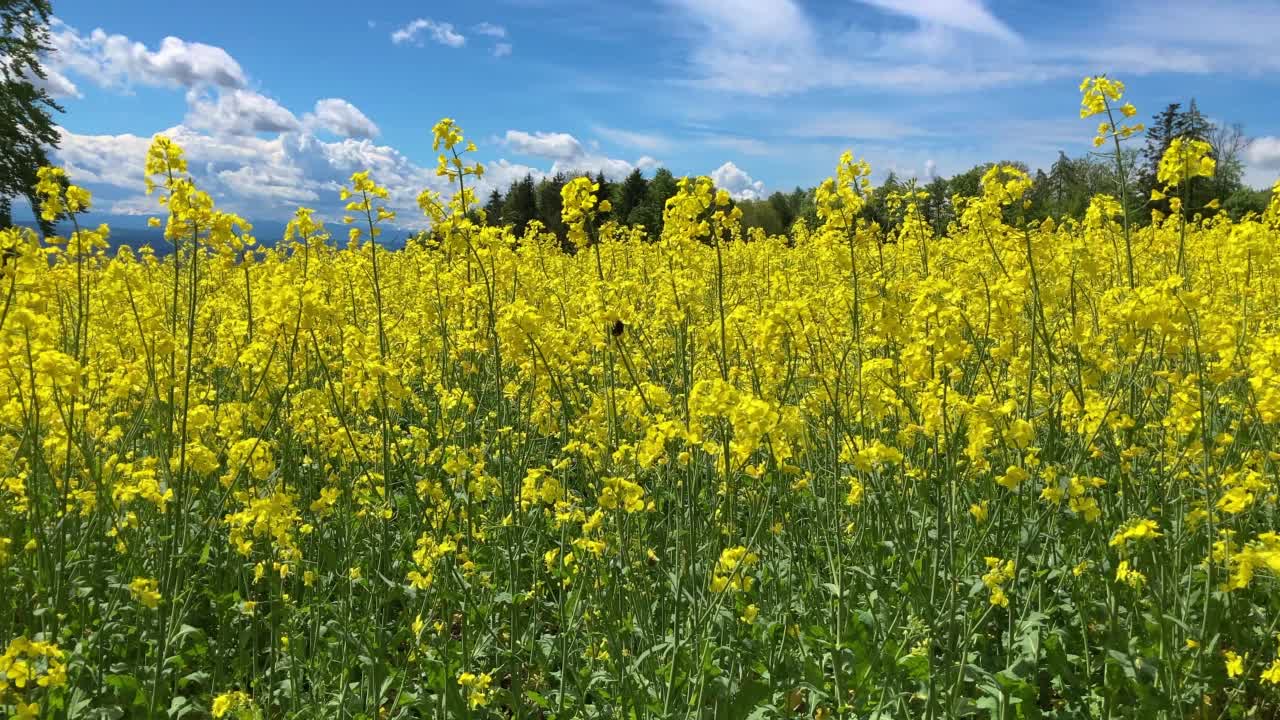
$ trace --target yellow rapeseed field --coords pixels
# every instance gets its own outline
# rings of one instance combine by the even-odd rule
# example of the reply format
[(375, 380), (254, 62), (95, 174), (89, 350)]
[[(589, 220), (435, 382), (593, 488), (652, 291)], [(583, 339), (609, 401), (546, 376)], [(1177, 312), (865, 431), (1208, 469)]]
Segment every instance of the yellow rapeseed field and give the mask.
[[(0, 715), (21, 718), (945, 718), (1272, 718), (1280, 716), (1280, 442), (1280, 185), (1263, 217), (1183, 216), (1177, 198), (1188, 179), (1215, 170), (1205, 143), (1175, 141), (1159, 171), (1174, 214), (1135, 224), (1121, 199), (1096, 195), (1083, 221), (1025, 220), (1026, 174), (997, 165), (943, 233), (925, 221), (911, 192), (894, 199), (894, 233), (860, 219), (871, 169), (847, 153), (817, 193), (819, 224), (779, 237), (743, 231), (729, 197), (704, 177), (681, 179), (658, 242), (613, 221), (588, 178), (564, 187), (564, 217), (575, 253), (535, 226), (522, 237), (484, 222), (470, 187), (483, 172), (458, 126), (445, 119), (434, 128), (441, 172), (458, 187), (449, 199), (422, 194), (432, 239), (393, 253), (372, 242), (395, 217), (375, 176), (358, 172), (342, 194), (348, 217), (339, 231), (299, 208), (284, 237), (263, 248), (244, 219), (222, 212), (189, 179), (181, 148), (157, 136), (144, 168), (173, 253), (111, 248), (106, 226), (42, 241), (28, 229), (0, 229)], [(1123, 164), (1120, 143), (1138, 131), (1118, 81), (1086, 79), (1081, 116), (1103, 119), (1096, 143)], [(43, 169), (40, 190), (46, 215), (84, 213), (92, 199), (58, 168)]]

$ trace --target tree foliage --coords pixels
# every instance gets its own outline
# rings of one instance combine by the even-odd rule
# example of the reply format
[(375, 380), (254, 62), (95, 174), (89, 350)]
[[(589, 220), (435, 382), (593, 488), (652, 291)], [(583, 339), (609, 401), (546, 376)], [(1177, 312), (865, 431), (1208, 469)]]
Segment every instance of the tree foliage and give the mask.
[[(40, 63), (39, 54), (50, 50), (48, 26), (52, 13), (48, 0), (0, 0), (0, 227), (11, 225), (11, 204), (14, 197), (26, 197), (35, 208), (34, 189), (38, 167), (49, 164), (47, 151), (57, 145), (59, 138), (51, 113), (63, 111), (42, 85), (47, 75)], [(42, 230), (47, 234), (52, 232), (52, 223), (42, 221)]]

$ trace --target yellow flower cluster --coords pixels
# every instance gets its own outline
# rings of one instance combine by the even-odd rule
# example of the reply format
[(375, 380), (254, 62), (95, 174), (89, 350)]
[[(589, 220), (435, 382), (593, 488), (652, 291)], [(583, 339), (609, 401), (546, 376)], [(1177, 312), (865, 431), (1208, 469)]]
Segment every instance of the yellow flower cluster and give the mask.
[(985, 562), (988, 570), (982, 577), (982, 581), (989, 591), (989, 604), (1006, 608), (1010, 605), (1004, 586), (1016, 577), (1016, 564), (1014, 560), (1003, 560), (998, 557), (985, 557)]
[(242, 718), (253, 717), (257, 715), (255, 707), (249, 695), (243, 691), (232, 691), (218, 694), (213, 700), (211, 711), (212, 716), (216, 719), (227, 717)]
[(711, 592), (719, 593), (730, 591), (739, 591), (746, 592), (750, 591), (754, 583), (754, 578), (748, 571), (760, 561), (759, 555), (749, 551), (743, 546), (736, 546), (722, 551), (714, 569), (711, 582)]
[(489, 688), (493, 679), (489, 673), (473, 673), (469, 671), (464, 671), (458, 675), (457, 681), (459, 686), (465, 689), (468, 706), (473, 710), (488, 705), (490, 698)]
[(130, 582), (129, 587), (131, 594), (135, 600), (147, 608), (154, 609), (158, 607), (163, 595), (158, 590), (158, 581), (155, 579), (142, 577), (138, 577)]
[(22, 713), (22, 707), (33, 717), (38, 717), (40, 708), (33, 698), (36, 688), (51, 690), (63, 687), (67, 682), (67, 669), (63, 652), (55, 643), (31, 640), (24, 636), (19, 636), (8, 643), (4, 653), (0, 655), (0, 704), (16, 704)]
[(1159, 182), (1169, 187), (1176, 187), (1194, 177), (1213, 177), (1216, 167), (1216, 162), (1212, 156), (1212, 147), (1207, 141), (1185, 138), (1180, 136), (1173, 139), (1160, 159), (1157, 176)]

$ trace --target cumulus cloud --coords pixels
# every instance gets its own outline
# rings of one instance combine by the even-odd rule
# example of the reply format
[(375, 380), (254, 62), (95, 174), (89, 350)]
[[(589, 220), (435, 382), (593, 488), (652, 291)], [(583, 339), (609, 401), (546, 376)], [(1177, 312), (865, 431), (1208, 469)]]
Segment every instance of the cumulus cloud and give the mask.
[(1246, 169), (1244, 180), (1246, 184), (1252, 187), (1262, 189), (1270, 189), (1275, 182), (1280, 178), (1280, 137), (1274, 136), (1262, 136), (1254, 139), (1245, 153)]
[(121, 188), (141, 189), (141, 167), (151, 139), (130, 134), (114, 135), (80, 135), (59, 126), (59, 144), (54, 152), (74, 182), (83, 185), (105, 185)]
[(455, 30), (453, 25), (449, 23), (443, 23), (424, 18), (418, 18), (392, 32), (391, 39), (394, 44), (402, 44), (411, 43), (419, 46), (423, 46), (423, 36), (429, 37), (434, 42), (450, 47), (459, 48), (465, 45), (467, 39)]
[(317, 101), (314, 112), (306, 116), (306, 121), (310, 126), (328, 131), (342, 137), (353, 138), (373, 138), (379, 135), (380, 131), (376, 124), (348, 101), (338, 98), (328, 98)]
[[(418, 165), (397, 150), (365, 139), (344, 139), (329, 143), (305, 131), (281, 133), (273, 137), (214, 135), (183, 124), (161, 132), (185, 149), (191, 174), (201, 188), (212, 193), (221, 206), (255, 219), (287, 217), (300, 204), (331, 210), (330, 217), (336, 216), (341, 206), (336, 193), (354, 172), (370, 169), (376, 181), (390, 188), (389, 206), (401, 213), (396, 223), (410, 228), (426, 224), (414, 200), (425, 187), (447, 193), (450, 187), (431, 169)], [(141, 170), (150, 138), (131, 134), (109, 135), (82, 135), (60, 128), (61, 144), (55, 152), (74, 180), (88, 184), (97, 193), (106, 194), (102, 206), (138, 211), (142, 185)]]
[(763, 181), (755, 180), (747, 173), (738, 167), (732, 162), (726, 162), (710, 174), (712, 180), (718, 188), (728, 191), (731, 197), (737, 200), (756, 200), (765, 198), (765, 187)]
[(248, 90), (236, 89), (218, 92), (216, 98), (207, 93), (194, 90), (188, 92), (187, 99), (189, 107), (186, 122), (189, 126), (216, 134), (247, 135), (265, 132), (281, 132), (299, 129), (300, 123), (292, 113), (273, 99)]
[[(345, 98), (322, 98), (301, 118), (276, 100), (253, 89), (241, 66), (221, 48), (167, 37), (156, 49), (98, 29), (86, 35), (58, 20), (54, 28), (53, 49), (45, 63), (50, 72), (46, 85), (53, 94), (74, 95), (80, 92), (68, 75), (83, 76), (98, 86), (123, 91), (137, 85), (186, 89), (187, 113), (183, 123), (160, 131), (184, 148), (190, 172), (200, 187), (213, 195), (221, 207), (255, 219), (283, 219), (304, 203), (332, 221), (342, 214), (338, 191), (355, 171), (369, 170), (378, 183), (389, 187), (388, 206), (399, 214), (394, 224), (408, 229), (426, 225), (415, 199), (424, 188), (449, 196), (453, 186), (436, 174), (434, 162), (422, 166), (392, 146), (377, 144), (378, 125)], [(54, 155), (76, 181), (90, 187), (98, 197), (97, 207), (119, 214), (150, 214), (162, 211), (143, 191), (141, 171), (152, 134), (87, 135), (59, 128), (60, 141)], [(505, 144), (509, 149), (551, 162), (549, 170), (503, 159), (486, 164), (486, 176), (472, 186), (483, 195), (527, 174), (539, 179), (555, 173), (602, 173), (614, 179), (624, 176), (635, 167), (654, 167), (658, 162), (647, 155), (634, 164), (595, 153), (568, 133), (509, 132)], [(397, 43), (427, 38), (456, 47), (466, 42), (449, 24), (418, 20), (396, 32)], [(488, 37), (500, 37), (498, 25), (475, 29)]]
[(585, 154), (584, 148), (574, 136), (567, 133), (551, 132), (537, 132), (531, 133), (515, 130), (507, 130), (504, 142), (513, 152), (560, 161), (566, 161)]
[(36, 88), (43, 89), (53, 98), (63, 98), (70, 97), (79, 98), (84, 97), (77, 85), (56, 69), (51, 67), (43, 67), (45, 77), (41, 78), (32, 74), (24, 72), (24, 78)]
[(549, 174), (563, 173), (567, 175), (602, 174), (611, 180), (623, 178), (637, 168), (648, 169), (661, 164), (650, 156), (642, 157), (634, 164), (625, 160), (610, 157), (589, 150), (573, 135), (560, 132), (537, 132), (531, 133), (515, 130), (508, 130), (503, 141), (505, 145), (515, 153), (554, 160)]
[(38, 89), (44, 89), (52, 98), (77, 97), (82, 97), (78, 87), (69, 79), (55, 68), (49, 66), (46, 58), (41, 64), (41, 69), (45, 77), (37, 76), (26, 63), (15, 69), (12, 64), (12, 59), (0, 53), (0, 77), (11, 77), (16, 74), (19, 79), (28, 83)]
[(495, 44), (492, 51), (493, 56), (499, 58), (509, 56), (512, 52), (512, 45), (509, 43), (501, 42)]
[(592, 175), (603, 174), (608, 180), (620, 180), (630, 174), (637, 167), (628, 161), (595, 154), (585, 154), (580, 156), (556, 162), (552, 165), (551, 174), (563, 173), (567, 175)]
[(1251, 143), (1246, 153), (1248, 164), (1265, 170), (1280, 171), (1280, 137), (1265, 136), (1254, 139)]
[[(160, 131), (185, 149), (190, 172), (199, 186), (213, 195), (221, 207), (255, 220), (287, 218), (300, 204), (317, 209), (332, 222), (342, 215), (338, 191), (355, 171), (369, 170), (376, 182), (389, 188), (388, 206), (399, 213), (394, 225), (410, 229), (424, 227), (427, 222), (416, 205), (416, 196), (424, 189), (435, 190), (448, 198), (454, 187), (436, 175), (434, 163), (424, 167), (393, 147), (364, 138), (343, 138), (331, 142), (315, 135), (306, 122), (298, 128), (271, 136), (218, 134), (186, 123)], [(141, 170), (151, 138), (132, 134), (106, 135), (81, 135), (59, 127), (60, 141), (56, 156), (76, 182), (88, 185), (98, 198), (97, 206), (118, 214), (160, 214), (161, 208), (143, 194)], [(511, 182), (528, 175), (537, 180), (556, 174), (604, 173), (609, 179), (619, 180), (636, 167), (653, 168), (658, 162), (646, 156), (635, 164), (582, 151), (575, 155), (558, 159), (547, 169), (502, 159), (485, 163), (485, 176), (473, 187), (482, 198), (495, 189), (505, 191)]]
[(46, 64), (63, 78), (66, 71), (82, 76), (103, 87), (127, 87), (131, 85), (192, 88), (203, 84), (227, 88), (240, 88), (246, 85), (245, 75), (239, 64), (222, 48), (171, 36), (163, 39), (158, 48), (153, 50), (120, 34), (109, 34), (98, 28), (87, 35), (55, 18), (50, 36), (51, 49)]

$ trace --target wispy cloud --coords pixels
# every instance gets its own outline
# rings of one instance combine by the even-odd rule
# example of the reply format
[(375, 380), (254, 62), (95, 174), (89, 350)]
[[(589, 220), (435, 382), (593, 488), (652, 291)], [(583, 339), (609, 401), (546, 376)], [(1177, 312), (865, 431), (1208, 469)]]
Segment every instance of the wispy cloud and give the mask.
[(423, 45), (423, 36), (429, 37), (433, 41), (439, 44), (458, 49), (466, 44), (466, 38), (455, 30), (451, 23), (439, 22), (424, 18), (418, 18), (392, 32), (390, 36), (393, 44), (402, 44), (411, 43), (419, 46)]
[(786, 135), (796, 138), (824, 138), (844, 140), (891, 140), (909, 137), (930, 135), (932, 132), (894, 118), (883, 116), (877, 116), (857, 111), (821, 112), (808, 117), (785, 131)]
[(700, 140), (712, 146), (728, 149), (741, 154), (757, 156), (767, 156), (776, 154), (780, 151), (776, 146), (766, 141), (756, 138), (729, 136), (712, 136)]
[(887, 12), (911, 18), (925, 25), (934, 25), (996, 38), (1008, 43), (1021, 44), (1022, 38), (1006, 24), (993, 15), (980, 0), (859, 0), (865, 4)]
[(604, 140), (621, 146), (633, 148), (648, 152), (664, 152), (669, 150), (672, 145), (671, 139), (661, 134), (638, 132), (598, 125), (593, 125), (592, 129), (593, 133)]
[[(981, 0), (857, 0), (844, 16), (824, 17), (820, 24), (795, 0), (762, 0), (753, 4), (753, 12), (742, 12), (740, 4), (726, 0), (665, 0), (672, 11), (671, 32), (685, 35), (696, 87), (734, 94), (767, 97), (797, 95), (815, 91), (840, 90), (927, 94), (950, 94), (1049, 82), (1105, 70), (1131, 76), (1158, 73), (1266, 72), (1280, 70), (1280, 53), (1274, 52), (1274, 38), (1280, 34), (1280, 4), (1261, 0), (1223, 0), (1207, 13), (1201, 3), (1188, 0), (1136, 0), (1122, 12), (1107, 13), (1098, 22), (1036, 26), (1034, 36), (1021, 34)], [(915, 23), (907, 30), (872, 22), (876, 13)]]
[(475, 33), (499, 39), (505, 39), (507, 36), (507, 31), (505, 27), (487, 22), (477, 23), (472, 29)]

